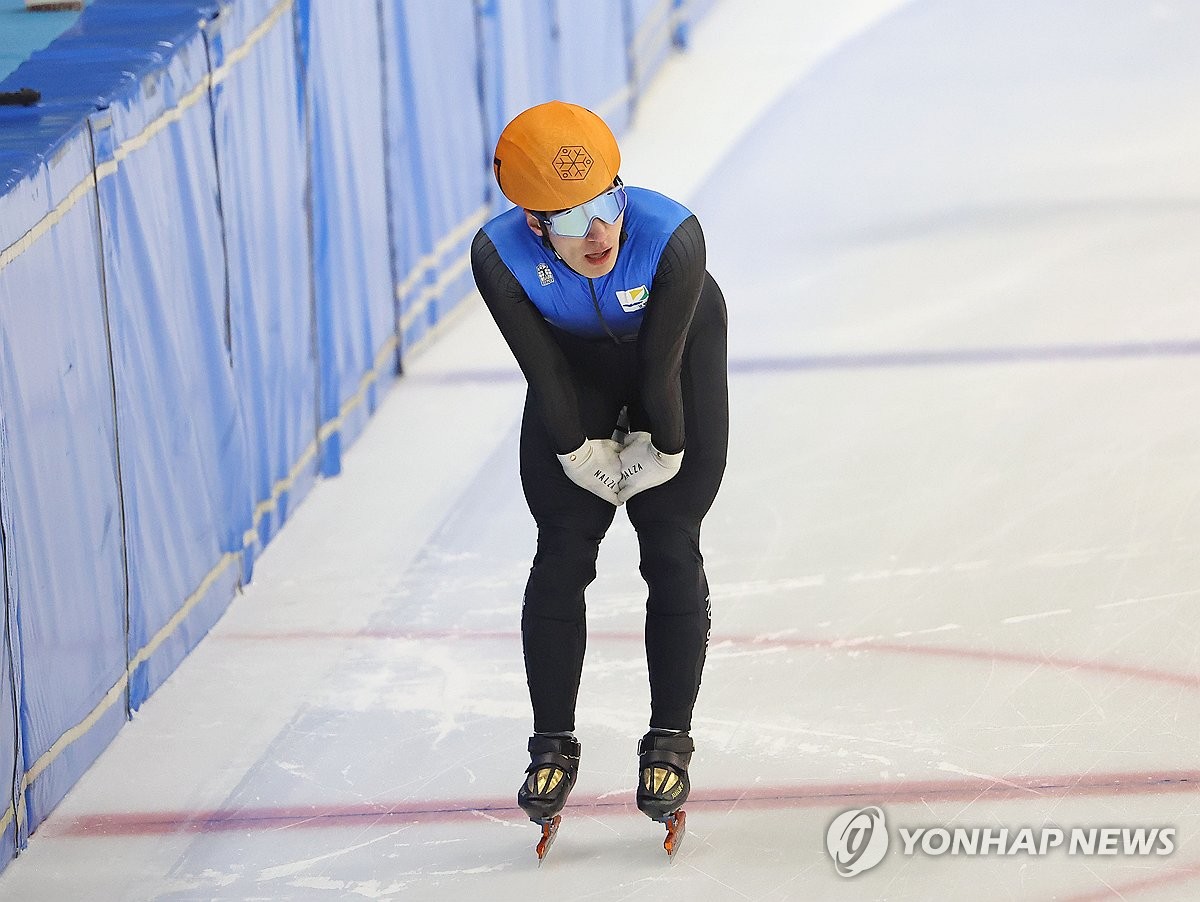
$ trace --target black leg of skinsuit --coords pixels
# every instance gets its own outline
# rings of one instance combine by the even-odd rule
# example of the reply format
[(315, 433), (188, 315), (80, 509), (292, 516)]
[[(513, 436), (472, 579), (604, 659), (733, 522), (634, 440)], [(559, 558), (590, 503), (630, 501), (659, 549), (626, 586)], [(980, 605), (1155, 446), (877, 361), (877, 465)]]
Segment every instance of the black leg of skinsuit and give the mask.
[[(625, 507), (639, 538), (642, 574), (648, 586), (646, 647), (651, 693), (651, 726), (688, 730), (700, 682), (710, 625), (707, 584), (699, 544), (701, 522), (715, 498), (724, 471), (728, 438), (728, 410), (725, 303), (715, 282), (707, 277), (685, 349), (681, 379), (685, 426), (685, 454), (680, 471), (671, 481), (635, 496)], [(615, 507), (572, 483), (562, 470), (532, 398), (527, 398), (521, 434), (521, 477), (529, 507), (538, 525), (538, 547), (525, 593), (521, 630), (536, 732), (572, 731), (586, 641), (584, 591), (594, 579), (598, 546), (615, 514)], [(645, 428), (635, 402), (636, 345), (585, 341), (560, 335), (560, 342), (575, 372), (584, 431), (591, 438), (609, 437), (621, 407), (630, 404), (632, 429)]]

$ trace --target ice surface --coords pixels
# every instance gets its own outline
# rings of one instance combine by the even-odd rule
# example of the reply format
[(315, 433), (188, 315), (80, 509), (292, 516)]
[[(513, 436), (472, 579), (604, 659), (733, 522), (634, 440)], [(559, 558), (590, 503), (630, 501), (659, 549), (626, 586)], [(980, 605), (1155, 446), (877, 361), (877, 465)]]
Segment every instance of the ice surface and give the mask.
[[(520, 597), (535, 537), (515, 472), (523, 382), (486, 312), (471, 309), (412, 365), (347, 458), (343, 476), (319, 485), (264, 555), (244, 596), (85, 777), (0, 880), (0, 896), (16, 899), (629, 898), (662, 891), (698, 899), (1193, 899), (1200, 891), (1200, 417), (1200, 55), (1200, 11), (1185, 2), (721, 3), (643, 102), (625, 150), (629, 180), (679, 195), (699, 212), (730, 309), (732, 436), (727, 480), (703, 534), (715, 624), (696, 720), (688, 840), (672, 866), (661, 850), (662, 831), (632, 807), (636, 743), (648, 713), (636, 540), (621, 516), (605, 542), (589, 603), (589, 647), (579, 705), (582, 773), (549, 862), (536, 869), (536, 832), (513, 804), (530, 724), (518, 634)], [(904, 856), (896, 827), (1174, 827), (1170, 856)], [(823, 844), (836, 813), (881, 805), (893, 830), (891, 851), (875, 869), (840, 878)]]

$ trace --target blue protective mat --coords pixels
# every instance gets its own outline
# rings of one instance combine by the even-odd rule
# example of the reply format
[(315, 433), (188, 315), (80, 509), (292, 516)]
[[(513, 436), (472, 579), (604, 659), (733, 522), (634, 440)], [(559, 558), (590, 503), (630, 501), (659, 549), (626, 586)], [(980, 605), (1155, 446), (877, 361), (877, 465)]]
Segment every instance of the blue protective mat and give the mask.
[(33, 52), (46, 46), (74, 23), (81, 12), (27, 12), (23, 0), (0, 0), (0, 79), (4, 78), (21, 64)]

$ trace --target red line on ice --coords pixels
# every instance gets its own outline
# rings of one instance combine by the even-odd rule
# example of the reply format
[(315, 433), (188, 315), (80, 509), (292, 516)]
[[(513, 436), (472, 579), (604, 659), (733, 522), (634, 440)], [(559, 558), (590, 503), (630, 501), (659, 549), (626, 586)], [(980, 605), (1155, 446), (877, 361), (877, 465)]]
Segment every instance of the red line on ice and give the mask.
[[(951, 780), (814, 783), (711, 790), (694, 793), (687, 808), (724, 811), (831, 807), (859, 803), (899, 805), (942, 801), (1015, 800), (1100, 796), (1200, 793), (1200, 771), (1163, 771), (1075, 775), (1021, 776), (996, 780), (983, 777)], [(301, 828), (362, 827), (365, 820), (380, 823), (422, 823), (476, 820), (489, 817), (520, 823), (525, 818), (510, 799), (461, 799), (387, 803), (381, 802), (340, 805), (319, 804), (227, 810), (112, 813), (80, 816), (60, 826), (44, 825), (53, 835), (79, 837), (162, 835)], [(638, 815), (631, 795), (573, 796), (568, 806), (568, 812), (593, 816)]]

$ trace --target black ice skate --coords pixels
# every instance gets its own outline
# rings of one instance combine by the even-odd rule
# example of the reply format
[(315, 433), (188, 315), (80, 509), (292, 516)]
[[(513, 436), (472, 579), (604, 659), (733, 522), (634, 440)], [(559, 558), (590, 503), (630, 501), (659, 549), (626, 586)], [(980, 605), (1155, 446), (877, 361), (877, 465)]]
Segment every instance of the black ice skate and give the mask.
[(686, 828), (686, 814), (682, 807), (688, 797), (690, 786), (687, 770), (694, 747), (693, 739), (685, 732), (665, 735), (651, 731), (644, 736), (639, 745), (639, 780), (636, 798), (638, 808), (653, 820), (664, 823), (667, 829), (664, 847), (672, 859), (682, 843)]
[(556, 836), (561, 819), (561, 812), (576, 781), (580, 755), (580, 744), (576, 738), (535, 735), (529, 738), (528, 749), (532, 760), (526, 771), (526, 777), (517, 794), (518, 803), (532, 821), (542, 826), (542, 835), (536, 850), (540, 866)]

